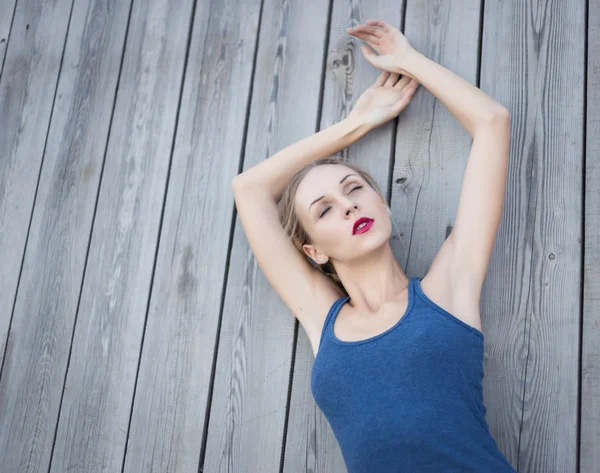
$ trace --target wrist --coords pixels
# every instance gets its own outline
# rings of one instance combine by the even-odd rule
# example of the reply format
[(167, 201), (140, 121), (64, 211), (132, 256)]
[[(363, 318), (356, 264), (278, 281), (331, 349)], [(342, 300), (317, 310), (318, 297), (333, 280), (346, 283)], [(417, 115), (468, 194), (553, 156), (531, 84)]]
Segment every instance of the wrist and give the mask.
[(418, 68), (418, 64), (425, 56), (414, 48), (411, 48), (403, 60), (396, 65), (395, 73), (396, 72), (403, 75), (408, 75), (411, 77), (417, 79), (411, 74)]
[(352, 139), (352, 141), (355, 141), (369, 132), (373, 127), (364, 119), (362, 117), (351, 112), (349, 115), (340, 122), (342, 125), (344, 130), (344, 134)]

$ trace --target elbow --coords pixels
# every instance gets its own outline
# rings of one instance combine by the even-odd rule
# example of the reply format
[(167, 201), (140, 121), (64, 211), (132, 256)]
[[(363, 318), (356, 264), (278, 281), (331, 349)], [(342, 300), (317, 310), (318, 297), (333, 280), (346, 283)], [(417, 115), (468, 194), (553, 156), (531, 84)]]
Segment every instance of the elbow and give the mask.
[(487, 112), (484, 118), (479, 121), (472, 135), (474, 137), (480, 134), (488, 135), (489, 133), (493, 133), (495, 135), (500, 134), (503, 136), (510, 136), (511, 120), (509, 110), (499, 104), (498, 107), (491, 111)]
[(503, 122), (507, 122), (510, 123), (511, 116), (509, 111), (506, 107), (502, 106), (501, 106), (497, 113), (497, 118)]
[(499, 104), (496, 108), (488, 114), (487, 122), (493, 124), (504, 124), (502, 125), (510, 124), (511, 116), (509, 110), (505, 107)]
[(231, 182), (231, 187), (234, 197), (234, 199), (243, 193), (248, 196), (248, 191), (255, 193), (259, 187), (255, 183), (251, 182), (250, 178), (242, 173), (235, 176), (234, 177)]
[(501, 130), (504, 132), (510, 132), (510, 124), (511, 120), (509, 110), (499, 104), (494, 110), (488, 111), (483, 119), (479, 123), (473, 135), (478, 134), (480, 130)]
[(242, 179), (237, 175), (232, 179), (231, 183), (231, 187), (234, 199), (235, 200), (237, 201), (237, 199), (239, 196), (240, 190), (242, 187)]
[(232, 189), (234, 192), (240, 189), (243, 185), (244, 178), (239, 174), (232, 179), (231, 184)]

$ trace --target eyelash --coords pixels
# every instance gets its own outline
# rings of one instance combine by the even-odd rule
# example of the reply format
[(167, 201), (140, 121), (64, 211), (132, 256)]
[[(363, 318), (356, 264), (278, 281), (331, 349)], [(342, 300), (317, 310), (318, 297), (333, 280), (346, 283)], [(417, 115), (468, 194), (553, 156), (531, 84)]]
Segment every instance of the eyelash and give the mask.
[[(349, 193), (353, 192), (355, 190), (360, 189), (364, 186), (361, 185), (358, 185), (358, 186), (350, 190)], [(319, 219), (320, 218), (332, 207), (328, 207), (319, 215)]]

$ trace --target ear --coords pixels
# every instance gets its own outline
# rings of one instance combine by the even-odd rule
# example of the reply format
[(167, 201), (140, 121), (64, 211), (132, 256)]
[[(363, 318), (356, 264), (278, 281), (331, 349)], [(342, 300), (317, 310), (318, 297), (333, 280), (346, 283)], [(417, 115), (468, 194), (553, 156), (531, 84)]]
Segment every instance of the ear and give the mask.
[(304, 246), (303, 244), (303, 249), (306, 255), (310, 258), (317, 264), (322, 264), (318, 261), (323, 258), (326, 258), (326, 256), (318, 251), (314, 246), (309, 244), (305, 244)]
[(382, 204), (384, 207), (388, 216), (391, 216), (391, 210), (386, 200), (384, 200), (380, 195), (380, 199), (382, 203)]

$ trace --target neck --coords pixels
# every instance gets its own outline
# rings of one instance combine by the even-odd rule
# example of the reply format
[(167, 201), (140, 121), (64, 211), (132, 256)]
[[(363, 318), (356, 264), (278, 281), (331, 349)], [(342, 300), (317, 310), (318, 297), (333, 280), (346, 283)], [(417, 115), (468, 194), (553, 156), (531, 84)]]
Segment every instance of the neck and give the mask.
[(336, 262), (335, 269), (351, 300), (352, 306), (362, 313), (377, 313), (384, 304), (397, 299), (399, 294), (406, 289), (409, 279), (397, 262), (389, 242), (359, 260), (354, 260), (349, 263), (342, 263)]

